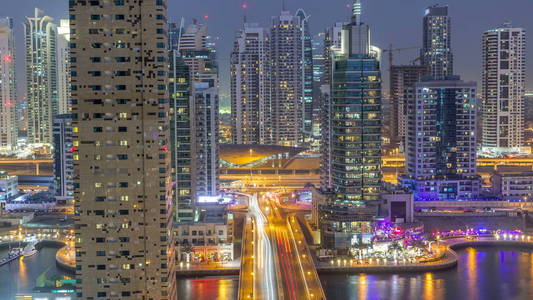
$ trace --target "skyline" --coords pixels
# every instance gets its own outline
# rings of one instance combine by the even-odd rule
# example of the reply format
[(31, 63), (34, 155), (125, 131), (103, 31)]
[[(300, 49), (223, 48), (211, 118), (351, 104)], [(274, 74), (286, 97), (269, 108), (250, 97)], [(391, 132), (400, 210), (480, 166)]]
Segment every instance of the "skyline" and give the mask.
[[(363, 21), (373, 27), (372, 37), (373, 43), (381, 48), (388, 48), (391, 43), (395, 49), (422, 45), (422, 22), (424, 11), (428, 6), (438, 3), (449, 5), (449, 14), (452, 18), (452, 49), (455, 54), (454, 61), (456, 75), (460, 75), (465, 80), (475, 80), (480, 90), (482, 54), (482, 33), (486, 30), (499, 26), (505, 22), (510, 21), (514, 27), (523, 27), (526, 31), (526, 38), (529, 29), (533, 28), (533, 19), (528, 16), (533, 4), (520, 0), (499, 1), (495, 0), (478, 0), (465, 2), (456, 0), (444, 1), (415, 0), (408, 3), (386, 0), (378, 0), (365, 3)], [(245, 1), (237, 0), (207, 0), (200, 2), (185, 0), (169, 2), (169, 21), (178, 22), (183, 15), (187, 25), (195, 18), (203, 22), (203, 16), (208, 16), (209, 34), (217, 38), (217, 58), (220, 67), (221, 107), (225, 108), (229, 107), (229, 60), (237, 30), (242, 29), (243, 17), (242, 3), (246, 3), (247, 7), (246, 11), (247, 21), (251, 23), (258, 23), (265, 28), (269, 28), (271, 17), (281, 14), (281, 2), (263, 2), (256, 0)], [(42, 9), (45, 14), (54, 18), (54, 23), (59, 24), (59, 19), (68, 17), (67, 1), (59, 0), (44, 1), (40, 0), (22, 0), (4, 5), (2, 15), (12, 17), (14, 21), (17, 61), (17, 71), (19, 98), (25, 93), (25, 88), (23, 23), (26, 16), (31, 16), (35, 7)], [(350, 9), (345, 7), (350, 1), (334, 0), (328, 1), (328, 5), (319, 5), (324, 1), (318, 0), (285, 0), (286, 8), (294, 14), (298, 8), (303, 8), (310, 16), (310, 34), (315, 35), (336, 22), (348, 20)], [(419, 54), (417, 49), (394, 53), (395, 64), (408, 64), (411, 59), (416, 58)], [(533, 77), (533, 69), (526, 66), (526, 88), (533, 89), (533, 81), (527, 79)], [(383, 88), (388, 89), (387, 61), (381, 66), (385, 74)], [(527, 47), (526, 60), (533, 55), (533, 47)], [(403, 20), (400, 26), (394, 25)], [(478, 8), (482, 2), (483, 9)], [(385, 5), (391, 9), (384, 9)]]

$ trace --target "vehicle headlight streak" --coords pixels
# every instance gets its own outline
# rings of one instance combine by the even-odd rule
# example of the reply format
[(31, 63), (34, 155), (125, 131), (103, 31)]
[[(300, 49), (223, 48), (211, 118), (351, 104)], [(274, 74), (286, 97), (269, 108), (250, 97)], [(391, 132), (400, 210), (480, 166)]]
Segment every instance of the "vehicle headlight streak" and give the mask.
[[(273, 255), (271, 242), (265, 230), (265, 226), (268, 221), (266, 217), (261, 210), (258, 203), (257, 195), (252, 195), (250, 203), (250, 210), (255, 219), (256, 226), (255, 230), (257, 235), (255, 236), (257, 249), (256, 254), (257, 264), (255, 264), (257, 270), (254, 270), (254, 274), (256, 274), (256, 278), (253, 279), (265, 282), (263, 294), (265, 295), (265, 299), (276, 299), (277, 295), (275, 289), (275, 277)], [(257, 278), (258, 274), (263, 274), (264, 278)]]

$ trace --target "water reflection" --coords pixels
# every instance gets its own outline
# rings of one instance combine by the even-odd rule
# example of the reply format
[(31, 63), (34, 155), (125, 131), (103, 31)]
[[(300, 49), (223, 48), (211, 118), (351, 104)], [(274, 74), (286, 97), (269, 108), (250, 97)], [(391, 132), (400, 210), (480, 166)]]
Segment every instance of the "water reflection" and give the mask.
[(230, 277), (208, 277), (197, 279), (192, 279), (178, 280), (178, 299), (195, 299), (199, 300), (203, 299), (210, 300), (218, 300), (237, 299), (238, 280), (238, 276), (234, 276)]
[(457, 269), (438, 272), (388, 275), (380, 274), (370, 275), (332, 275), (320, 276), (328, 299), (364, 299), (371, 300), (375, 299), (400, 300), (408, 299), (435, 300), (455, 300), (463, 299), (474, 300), (533, 299), (533, 251), (514, 248), (467, 248), (459, 252), (459, 265)]

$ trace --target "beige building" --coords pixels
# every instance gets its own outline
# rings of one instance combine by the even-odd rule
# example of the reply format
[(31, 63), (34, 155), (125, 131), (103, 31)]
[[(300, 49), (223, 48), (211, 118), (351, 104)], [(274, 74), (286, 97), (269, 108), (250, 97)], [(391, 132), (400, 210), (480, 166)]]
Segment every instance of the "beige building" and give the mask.
[(75, 205), (76, 215), (76, 274), (78, 299), (142, 299), (165, 300), (175, 299), (174, 254), (171, 228), (173, 205), (171, 196), (169, 138), (167, 79), (167, 21), (165, 0), (93, 0), (89, 1), (75, 0), (70, 2), (72, 93)]
[(209, 206), (198, 206), (198, 222), (189, 222), (177, 224), (174, 229), (177, 255), (177, 260), (181, 262), (191, 262), (196, 263), (230, 261), (234, 259), (233, 245), (234, 227), (233, 214), (227, 213), (225, 207)]

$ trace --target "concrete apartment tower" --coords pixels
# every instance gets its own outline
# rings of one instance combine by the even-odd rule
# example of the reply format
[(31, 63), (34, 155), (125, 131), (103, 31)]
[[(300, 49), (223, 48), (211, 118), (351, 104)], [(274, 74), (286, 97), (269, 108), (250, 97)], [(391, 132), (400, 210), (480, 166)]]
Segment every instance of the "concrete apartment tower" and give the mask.
[(70, 99), (71, 95), (70, 86), (70, 58), (69, 54), (70, 50), (70, 31), (69, 20), (61, 19), (59, 28), (57, 26), (57, 72), (58, 80), (57, 78), (58, 98), (58, 114), (66, 114), (70, 113)]
[(515, 28), (505, 23), (503, 26), (483, 32), (483, 47), (482, 96), (483, 104), (482, 111), (483, 115), (482, 132), (482, 146), (484, 150), (505, 151), (520, 151), (520, 147), (524, 146), (525, 108), (526, 46), (525, 30), (521, 28)]
[(414, 191), (415, 200), (421, 201), (442, 200), (471, 200), (478, 197), (480, 190), (480, 180), (476, 173), (476, 83), (461, 81), (458, 76), (448, 76), (448, 80), (432, 80), (430, 76), (415, 84), (408, 92), (408, 99), (406, 147), (406, 170), (408, 178), (400, 180)]
[(303, 48), (301, 22), (300, 17), (292, 15), (289, 11), (282, 11), (280, 16), (272, 17), (272, 24), (270, 32), (271, 44), (270, 42), (272, 92), (271, 97), (271, 112), (272, 144), (288, 146), (300, 146), (303, 142), (303, 85), (304, 81), (303, 58)]
[(139, 299), (175, 300), (174, 250), (172, 235), (173, 209), (169, 144), (168, 66), (166, 0), (132, 0), (98, 1), (73, 0), (69, 2), (71, 37), (72, 101), (72, 135), (74, 167), (76, 246), (77, 299)]
[(26, 67), (28, 132), (28, 142), (50, 144), (51, 142), (53, 117), (58, 113), (57, 59), (57, 27), (52, 21), (54, 20), (48, 16), (43, 16), (42, 11), (36, 8), (34, 17), (27, 17), (24, 26), (26, 53)]
[(236, 38), (231, 56), (230, 68), (231, 84), (232, 139), (234, 144), (268, 144), (271, 140), (271, 131), (268, 122), (270, 114), (269, 104), (270, 94), (269, 38), (265, 29), (254, 23), (245, 23), (244, 28), (239, 31)]
[(0, 149), (9, 151), (15, 149), (17, 142), (18, 130), (16, 114), (17, 95), (16, 90), (15, 49), (15, 44), (13, 26), (13, 19), (3, 16), (0, 20)]

